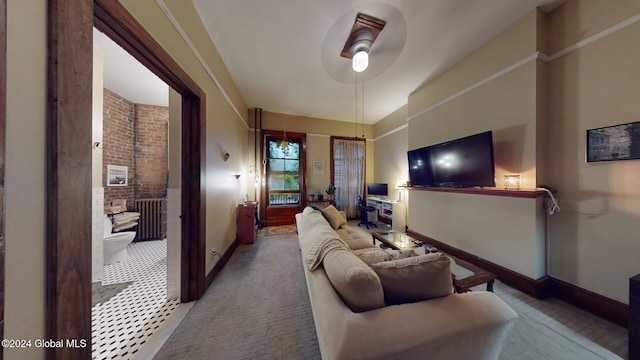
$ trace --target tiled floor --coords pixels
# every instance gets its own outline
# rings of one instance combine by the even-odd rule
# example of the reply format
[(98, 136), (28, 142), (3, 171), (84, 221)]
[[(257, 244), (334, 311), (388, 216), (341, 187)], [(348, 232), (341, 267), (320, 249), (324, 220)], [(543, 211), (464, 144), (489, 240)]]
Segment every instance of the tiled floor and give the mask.
[(107, 301), (92, 308), (92, 359), (131, 359), (178, 305), (179, 299), (166, 299), (166, 240), (138, 242), (130, 244), (128, 248), (129, 255), (127, 259), (117, 263), (105, 266), (104, 271), (103, 285), (132, 281), (133, 283)]

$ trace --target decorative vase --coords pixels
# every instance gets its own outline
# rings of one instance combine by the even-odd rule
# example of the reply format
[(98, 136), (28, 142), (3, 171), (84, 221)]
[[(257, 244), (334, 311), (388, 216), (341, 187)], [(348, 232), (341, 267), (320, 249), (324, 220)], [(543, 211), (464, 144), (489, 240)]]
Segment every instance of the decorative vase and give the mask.
[(311, 201), (315, 201), (316, 195), (314, 194), (310, 195), (309, 196), (309, 200)]
[(317, 197), (319, 201), (322, 201), (324, 198), (325, 197), (321, 194), (318, 194)]

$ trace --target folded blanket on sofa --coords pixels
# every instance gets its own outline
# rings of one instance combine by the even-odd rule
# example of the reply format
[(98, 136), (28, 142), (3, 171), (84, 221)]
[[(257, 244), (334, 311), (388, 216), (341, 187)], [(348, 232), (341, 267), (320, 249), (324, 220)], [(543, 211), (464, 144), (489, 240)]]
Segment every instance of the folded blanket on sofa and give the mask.
[(335, 249), (344, 249), (349, 250), (349, 246), (341, 239), (336, 231), (329, 225), (327, 221), (318, 210), (306, 216), (302, 227), (306, 229), (304, 237), (300, 239), (301, 250), (303, 259), (309, 270), (315, 270), (321, 263), (327, 253)]

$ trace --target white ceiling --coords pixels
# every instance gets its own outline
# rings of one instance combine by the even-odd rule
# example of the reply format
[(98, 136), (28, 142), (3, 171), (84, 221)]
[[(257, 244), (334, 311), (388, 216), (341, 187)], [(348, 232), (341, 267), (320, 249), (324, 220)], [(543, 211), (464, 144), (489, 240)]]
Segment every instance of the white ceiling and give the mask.
[(104, 34), (94, 28), (93, 33), (94, 46), (102, 49), (104, 58), (103, 73), (104, 87), (114, 92), (128, 100), (134, 103), (139, 104), (162, 106), (168, 106), (169, 96), (169, 90), (168, 85), (155, 75), (123, 49)]
[[(555, 0), (385, 0), (192, 0), (205, 26), (249, 108), (259, 107), (265, 111), (345, 121), (355, 121), (355, 73), (351, 68), (351, 61), (339, 56), (358, 12), (385, 20), (387, 24), (371, 48), (369, 67), (364, 73), (364, 114), (366, 123), (375, 123), (406, 104), (411, 93), (453, 65), (535, 8), (552, 9), (561, 1)], [(126, 96), (120, 88), (128, 87), (115, 78), (128, 80), (137, 86), (161, 82), (164, 87), (156, 96), (168, 98), (166, 85), (154, 75), (156, 80), (137, 78), (143, 74), (140, 63), (133, 71), (120, 70), (127, 61), (123, 55), (111, 61), (111, 50), (105, 50), (105, 86), (134, 102), (155, 104), (149, 97), (138, 101)], [(152, 95), (156, 90), (138, 89), (125, 91), (132, 96)], [(95, 44), (106, 47), (105, 40)]]
[(552, 6), (553, 0), (293, 0), (192, 0), (203, 22), (249, 108), (260, 107), (266, 111), (348, 121), (355, 120), (355, 74), (348, 59), (342, 58), (340, 54), (358, 11), (381, 19), (388, 22), (371, 48), (369, 68), (364, 71), (365, 85), (365, 123), (375, 123), (407, 103), (408, 95), (451, 66), (538, 6)]

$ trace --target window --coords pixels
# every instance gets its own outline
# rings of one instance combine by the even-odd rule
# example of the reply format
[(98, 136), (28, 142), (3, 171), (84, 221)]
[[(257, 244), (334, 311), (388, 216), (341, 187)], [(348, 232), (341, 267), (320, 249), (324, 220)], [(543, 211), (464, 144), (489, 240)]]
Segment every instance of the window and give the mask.
[(336, 187), (335, 198), (336, 206), (341, 210), (345, 211), (348, 217), (352, 218), (357, 216), (359, 202), (359, 198), (363, 195), (365, 179), (365, 165), (366, 143), (364, 139), (351, 139), (347, 138), (331, 137), (331, 154), (332, 176), (333, 185)]
[(268, 204), (269, 206), (280, 205), (300, 205), (301, 195), (301, 141), (294, 139), (287, 139), (285, 134), (284, 138), (270, 137), (267, 138), (267, 156), (266, 160)]

